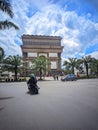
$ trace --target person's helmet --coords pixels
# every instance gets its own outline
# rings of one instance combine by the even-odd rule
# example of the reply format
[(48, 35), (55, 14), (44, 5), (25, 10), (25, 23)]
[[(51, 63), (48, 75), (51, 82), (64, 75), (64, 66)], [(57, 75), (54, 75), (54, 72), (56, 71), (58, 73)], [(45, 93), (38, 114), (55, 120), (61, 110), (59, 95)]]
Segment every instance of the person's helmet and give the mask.
[(32, 77), (35, 78), (35, 76), (36, 75), (32, 74), (30, 75), (31, 79)]

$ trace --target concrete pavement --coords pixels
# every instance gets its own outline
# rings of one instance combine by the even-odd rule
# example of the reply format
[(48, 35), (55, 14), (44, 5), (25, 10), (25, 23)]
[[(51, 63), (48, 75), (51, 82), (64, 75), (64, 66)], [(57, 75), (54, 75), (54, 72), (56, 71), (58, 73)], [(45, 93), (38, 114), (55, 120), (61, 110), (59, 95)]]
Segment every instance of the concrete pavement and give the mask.
[(13, 83), (0, 83), (0, 130), (98, 130), (98, 79), (85, 79), (87, 80), (70, 81), (66, 82), (56, 81), (39, 81), (38, 84), (40, 87), (40, 91), (39, 95), (31, 95), (27, 93), (28, 91), (27, 86), (25, 82)]

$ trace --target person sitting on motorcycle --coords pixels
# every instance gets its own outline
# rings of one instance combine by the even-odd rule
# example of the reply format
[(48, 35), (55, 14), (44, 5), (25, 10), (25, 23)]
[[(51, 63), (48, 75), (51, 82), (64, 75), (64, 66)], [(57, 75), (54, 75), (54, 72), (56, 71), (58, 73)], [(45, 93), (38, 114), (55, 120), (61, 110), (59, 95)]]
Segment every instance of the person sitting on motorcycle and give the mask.
[(30, 78), (27, 82), (27, 83), (29, 86), (30, 87), (37, 87), (37, 80), (34, 74), (32, 74), (31, 73)]

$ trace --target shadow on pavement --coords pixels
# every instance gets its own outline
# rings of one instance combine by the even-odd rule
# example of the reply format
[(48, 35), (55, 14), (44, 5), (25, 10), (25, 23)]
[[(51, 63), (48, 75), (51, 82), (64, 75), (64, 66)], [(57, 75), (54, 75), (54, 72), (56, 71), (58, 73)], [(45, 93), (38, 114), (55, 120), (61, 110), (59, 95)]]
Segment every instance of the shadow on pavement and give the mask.
[(34, 94), (28, 91), (26, 93), (30, 95), (39, 95), (39, 92), (38, 94)]
[(5, 108), (3, 107), (1, 107), (0, 110), (1, 111)]
[(6, 100), (14, 98), (15, 97), (0, 97), (0, 100)]

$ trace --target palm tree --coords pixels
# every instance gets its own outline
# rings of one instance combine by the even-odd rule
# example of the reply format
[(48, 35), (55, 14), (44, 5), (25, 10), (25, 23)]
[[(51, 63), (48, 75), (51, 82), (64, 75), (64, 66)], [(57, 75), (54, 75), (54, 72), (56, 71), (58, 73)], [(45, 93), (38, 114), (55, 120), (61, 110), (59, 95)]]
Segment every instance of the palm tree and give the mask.
[[(6, 13), (12, 18), (13, 18), (14, 14), (13, 15), (12, 7), (9, 1), (10, 0), (0, 0), (0, 10), (1, 10)], [(19, 29), (18, 26), (11, 22), (7, 20), (3, 21), (0, 21), (0, 30), (8, 28), (8, 29), (12, 27), (16, 28), (14, 29)]]
[(74, 69), (77, 65), (77, 58), (68, 58), (68, 62), (67, 60), (64, 61), (63, 66), (67, 67), (65, 68), (69, 70), (71, 69), (71, 73), (74, 74)]
[(97, 74), (98, 77), (98, 59), (94, 58), (92, 58), (92, 62), (90, 63), (91, 73), (92, 75), (92, 73)]
[(98, 59), (95, 59), (95, 71), (98, 77)]
[(0, 47), (0, 77), (2, 73), (2, 64), (4, 57), (4, 52), (3, 48)]
[(0, 47), (0, 64), (1, 64), (4, 57), (4, 51), (2, 47)]
[(82, 62), (84, 63), (86, 70), (86, 74), (89, 79), (88, 68), (89, 70), (89, 64), (92, 62), (92, 58), (89, 54), (89, 56), (82, 57)]
[(75, 66), (77, 70), (79, 70), (80, 73), (83, 73), (84, 71), (83, 65), (83, 61), (81, 59), (77, 59), (77, 61), (76, 66)]
[(37, 71), (38, 73), (39, 71), (40, 81), (42, 78), (42, 76), (45, 72), (46, 74), (47, 68), (47, 61), (46, 57), (42, 56), (41, 56), (39, 57), (38, 57), (32, 61), (33, 64), (32, 69)]
[(4, 66), (2, 67), (6, 68), (6, 70), (10, 71), (15, 73), (15, 81), (17, 81), (18, 77), (17, 79), (17, 75), (19, 71), (22, 67), (22, 58), (18, 55), (14, 56), (10, 56), (5, 59), (4, 59), (3, 63), (4, 61)]

